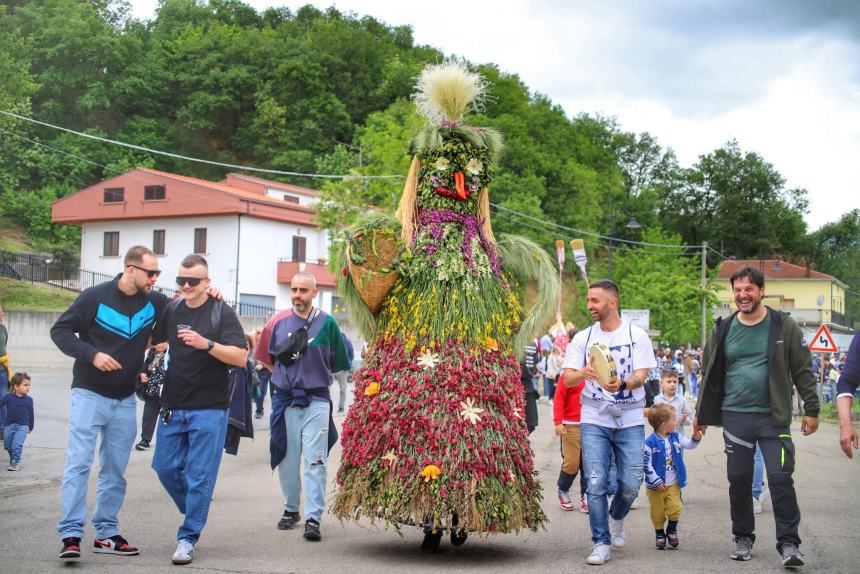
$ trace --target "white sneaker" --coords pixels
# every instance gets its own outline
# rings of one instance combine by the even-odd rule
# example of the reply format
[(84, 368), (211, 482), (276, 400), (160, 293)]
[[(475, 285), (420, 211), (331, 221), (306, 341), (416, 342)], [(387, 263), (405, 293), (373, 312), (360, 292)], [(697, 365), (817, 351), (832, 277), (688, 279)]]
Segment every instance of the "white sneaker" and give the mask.
[(190, 564), (193, 559), (194, 545), (185, 539), (179, 541), (176, 550), (173, 555), (172, 559), (172, 563), (176, 565), (183, 565)]
[(753, 497), (753, 504), (754, 514), (762, 514), (762, 505), (764, 501), (769, 495), (769, 489), (765, 488), (760, 494), (758, 498)]
[(761, 514), (762, 512), (762, 502), (760, 498), (757, 498), (753, 497), (752, 500), (753, 504), (753, 508), (754, 514)]
[(609, 545), (603, 544), (594, 544), (591, 554), (587, 558), (586, 562), (590, 565), (601, 565), (607, 562), (611, 559), (611, 550)]
[(625, 540), (623, 528), (623, 520), (616, 520), (609, 516), (608, 521), (609, 530), (611, 538), (611, 545), (616, 548), (623, 548), (625, 544)]

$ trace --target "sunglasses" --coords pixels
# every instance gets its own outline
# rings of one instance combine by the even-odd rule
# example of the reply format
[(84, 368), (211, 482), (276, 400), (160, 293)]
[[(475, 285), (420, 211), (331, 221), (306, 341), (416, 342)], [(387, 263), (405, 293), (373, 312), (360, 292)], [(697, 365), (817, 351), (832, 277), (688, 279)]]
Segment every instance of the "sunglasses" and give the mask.
[(128, 264), (134, 268), (140, 270), (146, 273), (148, 278), (157, 277), (161, 275), (161, 270), (152, 270), (137, 266), (138, 265)]
[(189, 277), (177, 276), (176, 281), (177, 285), (182, 286), (186, 284), (192, 287), (197, 287), (204, 278)]

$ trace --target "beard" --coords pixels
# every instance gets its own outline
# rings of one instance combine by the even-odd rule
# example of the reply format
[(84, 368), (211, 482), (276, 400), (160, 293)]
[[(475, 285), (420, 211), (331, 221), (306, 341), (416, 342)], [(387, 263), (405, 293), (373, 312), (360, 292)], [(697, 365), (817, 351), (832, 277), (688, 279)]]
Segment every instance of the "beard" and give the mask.
[[(741, 312), (748, 313), (753, 313), (758, 310), (761, 304), (761, 300), (750, 299), (750, 301), (746, 303), (736, 300), (735, 302), (738, 308)], [(749, 310), (745, 311), (743, 307), (749, 307)]]

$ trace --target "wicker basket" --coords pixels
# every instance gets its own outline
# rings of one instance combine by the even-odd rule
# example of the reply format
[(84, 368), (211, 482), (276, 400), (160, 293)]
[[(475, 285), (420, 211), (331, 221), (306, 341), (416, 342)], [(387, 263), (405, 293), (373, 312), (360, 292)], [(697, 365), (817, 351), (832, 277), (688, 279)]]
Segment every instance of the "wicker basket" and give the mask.
[(350, 244), (347, 242), (347, 266), (353, 282), (362, 300), (373, 314), (378, 313), (388, 293), (398, 278), (398, 273), (390, 268), (398, 253), (398, 243), (397, 238), (381, 231), (374, 231), (368, 232), (361, 232), (361, 238), (357, 234), (352, 237), (358, 245), (361, 256), (366, 260), (363, 264), (357, 264), (353, 263), (350, 256)]

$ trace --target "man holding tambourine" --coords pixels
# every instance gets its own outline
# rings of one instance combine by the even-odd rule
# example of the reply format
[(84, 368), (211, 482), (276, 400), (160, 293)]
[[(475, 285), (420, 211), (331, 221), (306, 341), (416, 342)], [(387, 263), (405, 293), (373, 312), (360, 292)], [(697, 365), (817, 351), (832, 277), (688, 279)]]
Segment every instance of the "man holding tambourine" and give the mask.
[[(602, 564), (610, 559), (610, 545), (620, 548), (624, 546), (623, 521), (638, 493), (642, 481), (644, 430), (645, 382), (649, 369), (656, 366), (652, 344), (645, 330), (621, 320), (618, 309), (619, 293), (617, 285), (611, 281), (605, 280), (592, 283), (588, 291), (588, 308), (595, 322), (592, 326), (577, 333), (567, 348), (563, 366), (565, 386), (572, 387), (585, 380), (586, 384), (581, 396), (581, 430), (583, 461), (589, 505), (589, 519), (594, 546), (587, 560), (587, 564)], [(616, 457), (618, 488), (612, 506), (608, 507), (610, 453)]]

